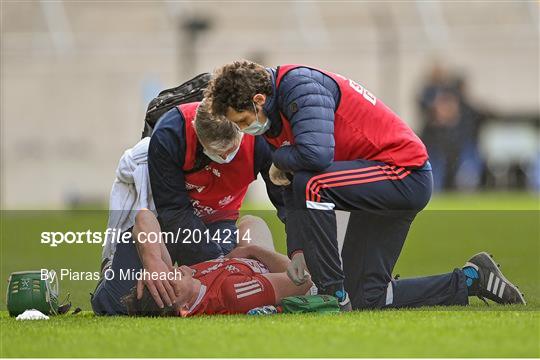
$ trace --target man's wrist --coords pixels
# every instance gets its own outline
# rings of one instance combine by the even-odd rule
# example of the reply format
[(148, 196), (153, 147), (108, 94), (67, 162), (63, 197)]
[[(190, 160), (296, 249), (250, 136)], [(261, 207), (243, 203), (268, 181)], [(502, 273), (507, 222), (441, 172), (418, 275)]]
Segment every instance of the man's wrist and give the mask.
[(161, 242), (160, 242), (137, 241), (139, 240), (135, 241), (135, 245), (139, 252), (143, 255), (150, 254), (152, 253), (158, 255), (161, 251)]
[(291, 254), (290, 252), (289, 258), (291, 259), (297, 254), (301, 254), (299, 253), (303, 254), (303, 250), (301, 249), (296, 249), (298, 250), (294, 250)]
[(150, 252), (142, 252), (141, 255), (141, 260), (144, 266), (146, 267), (147, 264), (156, 262), (157, 261), (163, 261), (161, 256), (161, 252), (160, 251), (157, 253), (154, 251)]

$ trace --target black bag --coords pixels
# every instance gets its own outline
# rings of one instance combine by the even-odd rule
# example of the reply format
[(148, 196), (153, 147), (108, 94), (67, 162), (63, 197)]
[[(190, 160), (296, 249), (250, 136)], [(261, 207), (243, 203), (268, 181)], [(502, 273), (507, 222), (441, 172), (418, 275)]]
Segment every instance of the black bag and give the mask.
[(157, 122), (162, 115), (174, 107), (182, 104), (200, 101), (203, 99), (203, 93), (209, 82), (211, 77), (211, 73), (203, 73), (190, 80), (174, 88), (167, 89), (160, 92), (159, 95), (150, 102), (147, 108), (144, 127), (142, 133), (142, 138), (150, 136)]

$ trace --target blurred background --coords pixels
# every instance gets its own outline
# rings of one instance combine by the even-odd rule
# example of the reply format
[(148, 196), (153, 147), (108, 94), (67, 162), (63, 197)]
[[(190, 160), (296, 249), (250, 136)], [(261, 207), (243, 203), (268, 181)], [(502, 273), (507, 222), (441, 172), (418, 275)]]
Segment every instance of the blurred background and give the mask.
[[(363, 84), (407, 121), (426, 143), (434, 170), (436, 191), (518, 190), (526, 193), (540, 190), (539, 49), (539, 6), (537, 1), (487, 2), (440, 2), (434, 1), (368, 2), (141, 2), (1, 1), (2, 32), (1, 105), (1, 208), (6, 209), (49, 209), (69, 208), (87, 204), (106, 204), (118, 159), (124, 150), (139, 141), (147, 103), (162, 89), (177, 85), (200, 73), (236, 59), (245, 58), (269, 66), (287, 63), (302, 63), (340, 73)], [(262, 203), (266, 198), (264, 188), (256, 185), (249, 194), (251, 202)]]

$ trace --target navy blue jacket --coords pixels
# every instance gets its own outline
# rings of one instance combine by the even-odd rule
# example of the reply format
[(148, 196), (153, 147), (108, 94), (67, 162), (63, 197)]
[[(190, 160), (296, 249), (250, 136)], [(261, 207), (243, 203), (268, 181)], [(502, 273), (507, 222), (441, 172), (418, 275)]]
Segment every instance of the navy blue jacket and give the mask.
[(283, 113), (290, 122), (295, 141), (294, 146), (283, 146), (273, 152), (273, 162), (279, 169), (289, 172), (293, 172), (301, 170), (320, 171), (325, 169), (332, 163), (334, 156), (334, 114), (339, 103), (340, 95), (339, 87), (333, 79), (317, 70), (304, 67), (300, 67), (289, 71), (281, 80), (278, 90), (275, 85), (276, 69), (267, 69), (272, 75), (274, 84), (273, 95), (268, 97), (263, 109), (271, 120), (271, 126), (266, 135), (271, 137), (279, 135), (281, 128), (281, 122), (279, 118), (279, 112)]
[[(184, 118), (179, 109), (173, 108), (160, 118), (154, 130), (149, 144), (148, 155), (148, 164), (152, 193), (158, 214), (158, 218), (162, 231), (177, 233), (178, 229), (199, 229), (203, 232), (207, 229), (202, 220), (194, 214), (186, 188), (183, 170), (186, 148)], [(283, 201), (282, 188), (274, 185), (269, 179), (268, 173), (272, 160), (270, 147), (262, 137), (257, 137), (255, 142), (254, 159), (254, 174), (255, 178), (260, 173), (265, 181), (269, 197), (278, 210), (278, 215), (282, 221), (286, 220)], [(220, 246), (214, 243), (207, 244), (189, 244), (189, 250), (182, 244), (173, 245), (167, 244), (173, 258), (181, 251), (187, 251), (191, 253), (199, 251), (207, 252), (206, 260), (223, 255)], [(199, 147), (196, 157), (208, 163), (210, 159), (202, 152), (202, 147)]]

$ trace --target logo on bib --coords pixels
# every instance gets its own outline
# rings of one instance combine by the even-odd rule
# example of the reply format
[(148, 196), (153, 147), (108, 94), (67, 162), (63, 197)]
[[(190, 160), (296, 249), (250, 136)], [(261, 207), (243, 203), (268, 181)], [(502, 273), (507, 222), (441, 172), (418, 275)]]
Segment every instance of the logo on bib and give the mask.
[(205, 170), (210, 171), (217, 177), (221, 177), (221, 174), (218, 169), (212, 167), (208, 165), (206, 167), (205, 165)]
[(218, 204), (222, 207), (223, 207), (231, 203), (233, 200), (234, 199), (232, 195), (228, 195), (219, 201)]
[(205, 216), (212, 215), (218, 211), (212, 208), (212, 207), (201, 204), (200, 200), (190, 199), (190, 201), (193, 207), (194, 214), (199, 217), (203, 217)]
[(189, 191), (195, 189), (196, 191), (200, 193), (201, 192), (205, 189), (205, 186), (200, 186), (196, 185), (186, 182), (185, 183), (186, 189)]

